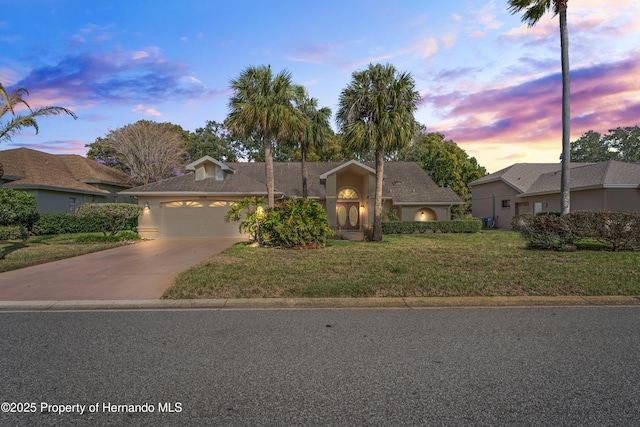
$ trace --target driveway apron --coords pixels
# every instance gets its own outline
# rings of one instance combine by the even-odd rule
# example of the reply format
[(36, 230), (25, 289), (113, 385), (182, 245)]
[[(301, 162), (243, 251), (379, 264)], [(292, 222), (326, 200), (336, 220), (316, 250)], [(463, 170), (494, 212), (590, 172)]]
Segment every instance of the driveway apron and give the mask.
[(81, 300), (142, 300), (159, 299), (178, 273), (224, 250), (241, 239), (225, 238), (213, 239), (160, 239), (144, 241), (130, 245), (12, 271), (0, 273), (0, 301), (58, 301)]

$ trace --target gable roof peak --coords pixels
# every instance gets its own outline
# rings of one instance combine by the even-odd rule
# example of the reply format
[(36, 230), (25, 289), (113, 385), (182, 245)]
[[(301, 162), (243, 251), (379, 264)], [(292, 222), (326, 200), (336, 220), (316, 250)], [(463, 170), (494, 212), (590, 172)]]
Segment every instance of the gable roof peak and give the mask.
[(185, 169), (192, 171), (198, 167), (204, 164), (208, 163), (212, 163), (220, 167), (224, 171), (231, 172), (229, 173), (234, 173), (235, 171), (234, 169), (222, 162), (207, 155), (185, 166)]
[(336, 173), (339, 171), (352, 165), (354, 165), (363, 169), (370, 173), (375, 174), (375, 170), (368, 166), (356, 160), (351, 160), (344, 163), (320, 175), (320, 180), (325, 180), (328, 176)]

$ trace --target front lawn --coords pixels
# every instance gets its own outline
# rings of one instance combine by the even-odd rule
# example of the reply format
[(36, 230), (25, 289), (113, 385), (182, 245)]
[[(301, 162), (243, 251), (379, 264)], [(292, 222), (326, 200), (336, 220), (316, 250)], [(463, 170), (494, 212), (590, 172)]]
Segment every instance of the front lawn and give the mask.
[(526, 250), (524, 242), (516, 232), (488, 231), (474, 234), (425, 234), (384, 236), (383, 243), (368, 243), (344, 241), (329, 241), (326, 248), (310, 250), (263, 249), (239, 244), (180, 274), (164, 296), (174, 299), (193, 298), (332, 297), (469, 296), (610, 295), (640, 295), (640, 252), (617, 252), (595, 251), (563, 252)]
[[(126, 244), (125, 242), (81, 243), (77, 241), (79, 234), (63, 234), (61, 235), (54, 235), (34, 236), (30, 237), (25, 241), (0, 241), (0, 272), (8, 271), (76, 256), (112, 248)], [(102, 235), (102, 233), (93, 233), (91, 234)], [(82, 236), (88, 235), (83, 233)]]

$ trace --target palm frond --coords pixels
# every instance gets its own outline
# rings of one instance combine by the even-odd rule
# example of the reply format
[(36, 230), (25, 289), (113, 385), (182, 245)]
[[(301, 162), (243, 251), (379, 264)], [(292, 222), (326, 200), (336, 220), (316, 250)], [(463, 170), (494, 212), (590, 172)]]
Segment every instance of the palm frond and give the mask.
[(563, 0), (509, 0), (507, 8), (510, 13), (513, 14), (524, 12), (521, 18), (522, 22), (526, 23), (530, 27), (534, 26), (542, 17), (546, 13), (553, 8), (554, 13), (558, 14), (558, 3)]

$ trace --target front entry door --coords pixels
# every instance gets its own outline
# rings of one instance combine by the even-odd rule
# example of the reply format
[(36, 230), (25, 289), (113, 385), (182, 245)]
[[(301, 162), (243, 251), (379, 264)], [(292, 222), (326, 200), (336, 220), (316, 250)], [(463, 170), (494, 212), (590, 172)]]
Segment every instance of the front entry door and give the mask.
[(339, 228), (343, 230), (359, 230), (359, 202), (338, 202), (337, 205), (337, 219)]

